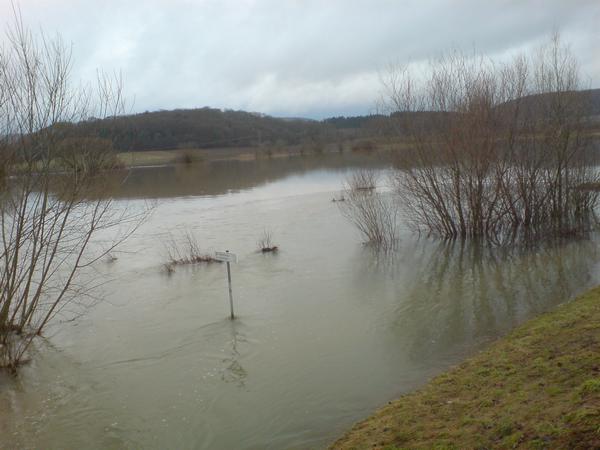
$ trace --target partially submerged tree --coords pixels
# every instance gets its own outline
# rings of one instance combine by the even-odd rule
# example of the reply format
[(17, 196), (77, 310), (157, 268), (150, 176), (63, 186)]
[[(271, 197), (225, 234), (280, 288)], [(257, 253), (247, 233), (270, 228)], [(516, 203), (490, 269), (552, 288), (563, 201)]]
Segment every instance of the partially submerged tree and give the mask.
[(581, 88), (577, 62), (556, 36), (533, 57), (520, 56), (505, 64), (495, 63), (481, 56), (471, 56), (456, 52), (434, 60), (426, 78), (415, 78), (408, 68), (391, 70), (385, 82), (387, 105), (405, 145), (399, 152), (398, 168), (394, 183), (407, 217), (416, 228), (444, 238), (486, 238), (499, 241), (521, 235), (533, 237), (561, 235), (583, 231), (593, 216), (598, 194), (583, 188), (598, 181), (584, 128), (585, 98), (576, 91)]
[(75, 147), (68, 150), (77, 163), (57, 165), (65, 155), (65, 143), (60, 124), (84, 120), (91, 116), (100, 117), (114, 116), (123, 109), (120, 79), (100, 75), (95, 89), (75, 87), (69, 79), (71, 65), (70, 50), (58, 37), (51, 39), (33, 34), (26, 28), (17, 11), (14, 25), (7, 31), (7, 44), (0, 49), (0, 148), (4, 181), (0, 196), (0, 365), (13, 370), (26, 358), (26, 353), (33, 341), (58, 314), (89, 305), (94, 287), (102, 283), (90, 270), (93, 264), (112, 250), (140, 224), (147, 210), (133, 211), (115, 206), (111, 199), (96, 195), (103, 186), (97, 165), (90, 162), (92, 154), (84, 149), (78, 154)]

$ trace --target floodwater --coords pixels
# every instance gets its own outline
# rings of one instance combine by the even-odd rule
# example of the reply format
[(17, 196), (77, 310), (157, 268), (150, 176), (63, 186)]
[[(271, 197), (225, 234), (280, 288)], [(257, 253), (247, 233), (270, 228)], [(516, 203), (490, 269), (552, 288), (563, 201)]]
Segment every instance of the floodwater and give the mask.
[[(599, 251), (594, 239), (532, 249), (498, 249), (429, 240), (403, 230), (398, 250), (391, 254), (380, 254), (361, 244), (360, 236), (342, 216), (333, 200), (345, 176), (358, 166), (366, 164), (385, 171), (387, 164), (342, 157), (252, 162), (225, 162), (199, 167), (170, 167), (135, 170), (121, 187), (114, 186), (113, 196), (135, 208), (149, 199), (158, 199), (153, 213), (137, 234), (125, 243), (115, 261), (97, 263), (98, 275), (111, 279), (103, 288), (105, 299), (81, 317), (50, 329), (47, 340), (37, 342), (32, 362), (24, 367), (17, 378), (0, 375), (0, 448), (93, 449), (145, 448), (246, 449), (323, 448), (351, 425), (391, 399), (422, 384), (527, 319), (543, 312), (599, 281)], [(236, 319), (230, 322), (225, 265), (221, 264), (181, 266), (171, 276), (164, 272), (165, 242), (191, 231), (207, 251), (231, 250), (240, 258), (231, 268)], [(266, 227), (281, 250), (276, 254), (257, 253), (256, 242)]]

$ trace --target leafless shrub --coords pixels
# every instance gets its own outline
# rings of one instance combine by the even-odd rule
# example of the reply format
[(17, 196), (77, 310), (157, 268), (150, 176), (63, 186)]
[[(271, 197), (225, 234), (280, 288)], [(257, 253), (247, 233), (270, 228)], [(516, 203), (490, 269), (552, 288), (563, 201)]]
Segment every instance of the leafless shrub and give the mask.
[(386, 82), (388, 104), (396, 121), (398, 131), (410, 144), (400, 155), (394, 184), (406, 214), (416, 228), (447, 238), (469, 238), (484, 237), (497, 241), (513, 235), (544, 236), (564, 234), (565, 230), (582, 229), (594, 213), (597, 193), (577, 187), (597, 182), (598, 176), (592, 168), (587, 139), (582, 131), (585, 112), (580, 95), (574, 95), (579, 85), (577, 62), (556, 37), (533, 58), (518, 57), (508, 64), (496, 64), (482, 57), (470, 57), (457, 52), (443, 57), (432, 64), (429, 78), (420, 83), (404, 68), (392, 70)]
[(208, 263), (219, 262), (209, 253), (203, 251), (199, 242), (195, 235), (191, 231), (187, 231), (179, 238), (175, 238), (172, 234), (166, 242), (165, 249), (167, 256), (167, 261), (165, 267), (169, 273), (174, 271), (175, 266), (202, 263)]
[(377, 192), (376, 187), (377, 174), (370, 170), (361, 170), (350, 175), (346, 181), (346, 185), (342, 195), (345, 201), (337, 203), (340, 211), (359, 231), (364, 237), (367, 242), (375, 245), (380, 248), (390, 249), (395, 246), (397, 239), (397, 209), (391, 196)]
[(118, 160), (116, 153), (113, 148), (112, 141), (107, 139), (93, 138), (74, 138), (71, 137), (62, 139), (58, 142), (56, 154), (54, 160), (59, 170), (65, 170), (72, 173), (82, 173), (95, 175), (102, 171), (120, 169), (124, 167), (122, 163)]
[[(103, 284), (91, 265), (108, 254), (140, 225), (148, 211), (133, 211), (115, 206), (111, 199), (104, 196), (94, 201), (88, 201), (89, 193), (103, 187), (102, 180), (93, 170), (81, 170), (82, 165), (68, 166), (59, 177), (54, 168), (62, 150), (61, 124), (81, 121), (91, 116), (107, 118), (115, 115), (123, 109), (122, 87), (119, 77), (99, 76), (96, 91), (73, 87), (69, 81), (71, 63), (69, 48), (58, 38), (50, 40), (33, 35), (24, 25), (16, 11), (14, 24), (8, 32), (7, 42), (0, 50), (0, 147), (5, 177), (9, 179), (0, 195), (0, 366), (14, 371), (26, 358), (26, 352), (35, 339), (58, 314), (77, 314), (96, 301), (94, 290)], [(88, 164), (83, 154), (78, 161)]]
[(364, 153), (369, 154), (373, 153), (376, 149), (377, 148), (375, 143), (371, 140), (361, 140), (356, 142), (352, 144), (351, 151), (354, 153)]
[(347, 190), (366, 191), (375, 190), (377, 185), (378, 179), (378, 174), (375, 170), (369, 169), (363, 169), (356, 171), (352, 172), (347, 178), (345, 183)]
[(203, 162), (203, 158), (198, 152), (191, 149), (186, 149), (177, 155), (173, 160), (174, 163), (179, 164), (191, 165), (197, 163)]
[(163, 268), (165, 272), (167, 275), (171, 275), (175, 272), (175, 268), (174, 265), (169, 262), (163, 264)]
[(277, 252), (279, 248), (273, 243), (272, 234), (270, 230), (265, 229), (260, 237), (257, 242), (257, 246), (259, 250), (264, 253), (273, 252)]

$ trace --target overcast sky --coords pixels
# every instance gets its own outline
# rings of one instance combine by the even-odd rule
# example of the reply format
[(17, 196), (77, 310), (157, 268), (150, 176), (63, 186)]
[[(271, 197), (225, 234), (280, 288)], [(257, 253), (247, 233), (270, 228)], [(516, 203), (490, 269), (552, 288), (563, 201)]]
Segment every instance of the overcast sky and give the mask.
[[(422, 62), (449, 48), (475, 48), (491, 56), (502, 56), (537, 46), (557, 28), (572, 47), (581, 64), (582, 72), (591, 86), (600, 88), (600, 0), (481, 1), (297, 0), (20, 0), (19, 4), (26, 23), (49, 33), (57, 32), (74, 45), (74, 78), (92, 79), (97, 68), (123, 71), (128, 96), (135, 97), (134, 111), (210, 106), (264, 112), (272, 115), (320, 118), (335, 115), (357, 115), (372, 112), (380, 88), (379, 71), (391, 62)], [(0, 12), (6, 24), (10, 19), (10, 0), (0, 0)]]

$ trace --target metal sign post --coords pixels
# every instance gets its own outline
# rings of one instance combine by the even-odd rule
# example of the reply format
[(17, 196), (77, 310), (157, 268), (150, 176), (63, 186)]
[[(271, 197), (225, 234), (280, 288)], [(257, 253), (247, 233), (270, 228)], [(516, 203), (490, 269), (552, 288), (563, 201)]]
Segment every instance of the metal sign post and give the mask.
[(226, 262), (227, 270), (228, 285), (230, 305), (230, 317), (232, 320), (235, 318), (234, 314), (232, 290), (231, 275), (230, 262), (237, 262), (237, 257), (234, 253), (230, 253), (227, 249), (226, 252), (215, 252), (215, 260)]

